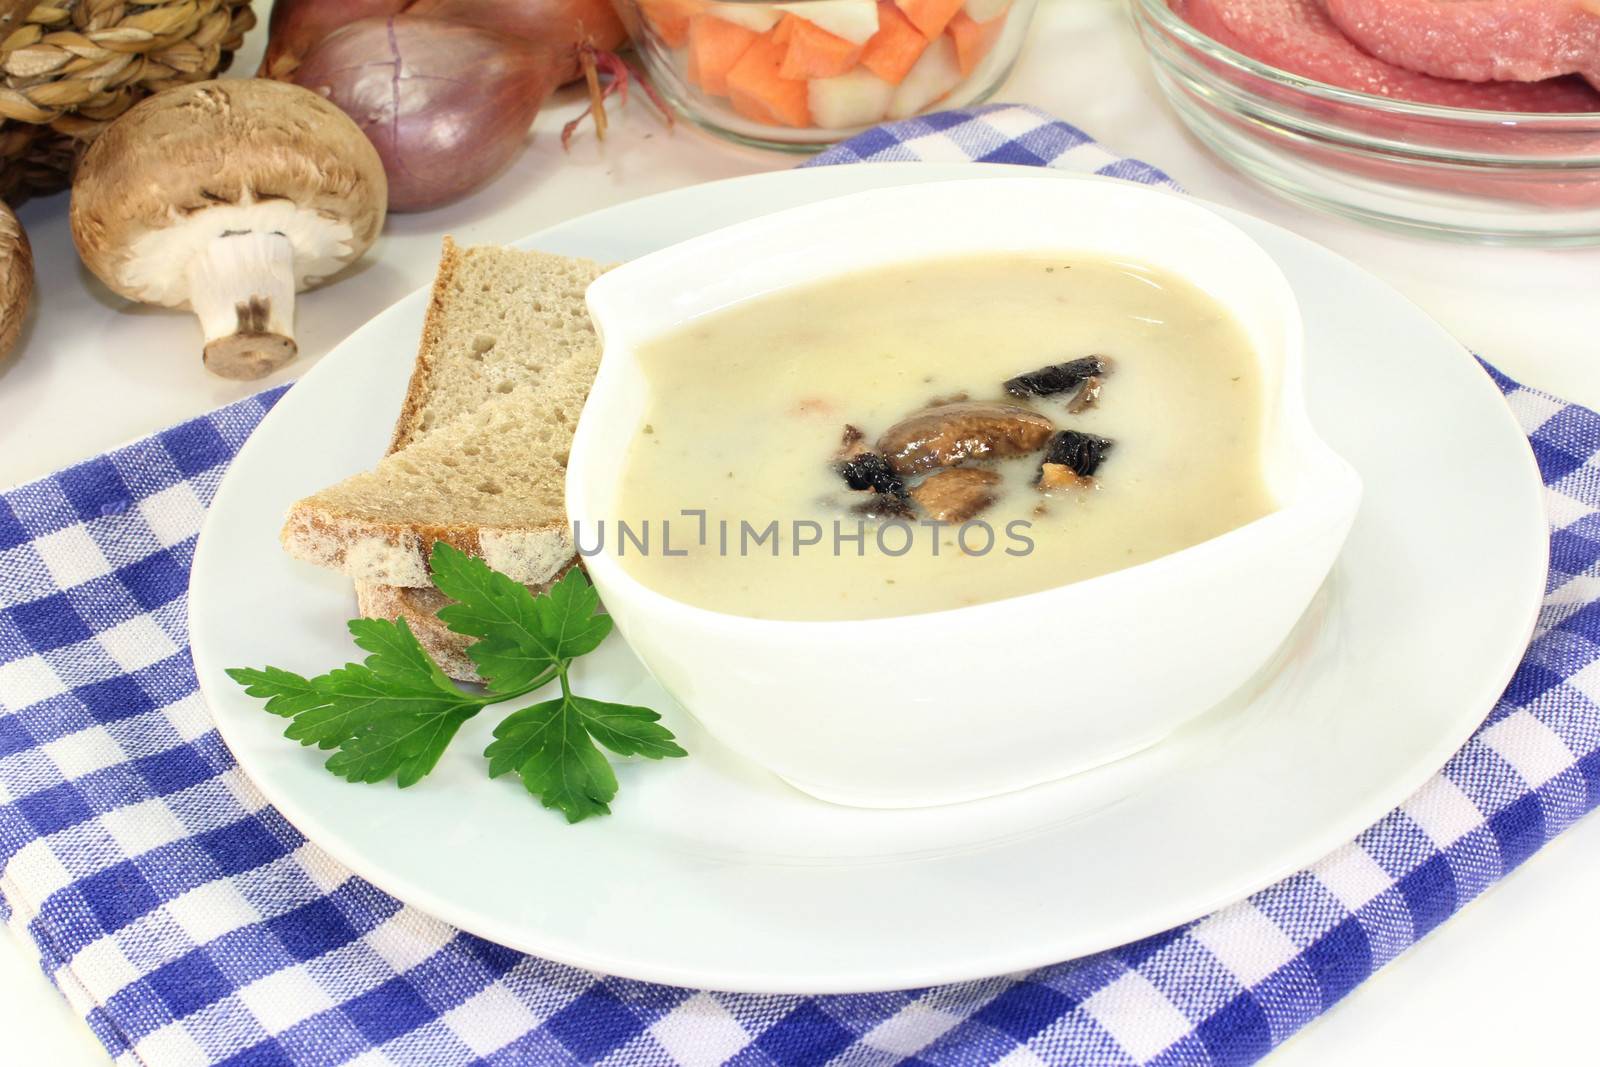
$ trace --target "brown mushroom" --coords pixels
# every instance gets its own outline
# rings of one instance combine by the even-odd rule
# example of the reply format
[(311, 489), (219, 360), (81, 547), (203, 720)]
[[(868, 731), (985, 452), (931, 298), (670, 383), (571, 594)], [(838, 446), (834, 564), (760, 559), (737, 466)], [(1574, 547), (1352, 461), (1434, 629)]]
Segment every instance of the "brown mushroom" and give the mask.
[(868, 519), (879, 520), (902, 518), (911, 518), (914, 514), (908, 495), (903, 492), (899, 493), (873, 491), (851, 507), (851, 513)]
[(842, 433), (839, 448), (835, 454), (835, 460), (840, 463), (845, 463), (871, 451), (870, 446), (865, 443), (865, 435), (859, 428), (851, 424), (846, 424)]
[(1080, 414), (1096, 405), (1101, 394), (1104, 379), (1098, 376), (1093, 376), (1084, 380), (1078, 391), (1067, 405), (1067, 411), (1071, 414)]
[(30, 304), (34, 280), (31, 250), (25, 233), (12, 211), (4, 204), (0, 202), (0, 358), (4, 357), (16, 343)]
[(388, 188), (379, 156), (359, 127), (335, 106), (307, 89), (271, 81), (235, 79), (197, 83), (165, 90), (130, 109), (101, 133), (80, 162), (72, 192), (71, 223), (75, 242), (85, 265), (112, 289), (134, 301), (194, 309), (204, 332), (204, 361), (209, 370), (228, 378), (259, 378), (291, 360), (297, 351), (293, 333), (294, 293), (325, 281), (364, 253), (382, 229)]
[(872, 451), (865, 441), (863, 431), (847, 423), (842, 434), (840, 446), (835, 455), (834, 467), (850, 490), (871, 492), (877, 499), (856, 505), (853, 510), (871, 517), (906, 514), (909, 510), (906, 500), (906, 491), (903, 479), (882, 455)]
[(1067, 464), (1051, 462), (1043, 462), (1040, 469), (1036, 488), (1044, 492), (1094, 486), (1094, 479), (1078, 475)]
[(1003, 387), (1009, 395), (1020, 398), (1032, 396), (1050, 396), (1076, 388), (1087, 379), (1093, 377), (1102, 377), (1111, 371), (1111, 362), (1106, 356), (1092, 355), (1057, 364), (1047, 365), (1030, 372), (1016, 376), (1003, 383)]
[(1054, 429), (1052, 422), (1028, 408), (1009, 404), (981, 402), (959, 402), (918, 411), (891, 427), (878, 440), (877, 449), (897, 472), (905, 474), (958, 465), (970, 459), (1000, 458), (1023, 455), (1039, 450)]
[(995, 488), (1001, 480), (999, 474), (991, 470), (976, 468), (950, 468), (930, 475), (910, 491), (911, 499), (935, 521), (951, 523), (966, 522), (994, 503), (997, 498)]
[(1062, 430), (1052, 436), (1046, 444), (1041, 466), (1041, 477), (1045, 466), (1060, 465), (1077, 475), (1087, 478), (1093, 476), (1115, 444), (1113, 440), (1098, 435), (1072, 430)]

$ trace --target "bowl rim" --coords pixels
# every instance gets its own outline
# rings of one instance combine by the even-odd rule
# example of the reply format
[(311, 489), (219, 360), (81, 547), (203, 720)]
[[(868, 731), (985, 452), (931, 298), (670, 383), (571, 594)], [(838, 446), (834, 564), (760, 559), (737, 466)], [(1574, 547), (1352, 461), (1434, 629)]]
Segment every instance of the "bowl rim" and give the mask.
[(1170, 7), (1167, 0), (1132, 0), (1132, 10), (1136, 19), (1142, 14), (1152, 25), (1181, 43), (1204, 52), (1209, 57), (1241, 71), (1327, 102), (1363, 107), (1388, 114), (1462, 124), (1572, 129), (1600, 129), (1600, 111), (1580, 112), (1525, 112), (1492, 110), (1410, 101), (1336, 86), (1262, 62), (1239, 51), (1194, 28)]
[[(1035, 603), (1089, 587), (1096, 591), (1148, 580), (1146, 576), (1230, 551), (1243, 536), (1256, 538), (1283, 525), (1293, 529), (1318, 525), (1328, 513), (1338, 513), (1347, 526), (1359, 508), (1363, 485), (1353, 467), (1327, 443), (1311, 421), (1304, 391), (1305, 329), (1297, 297), (1277, 262), (1242, 229), (1198, 200), (1159, 188), (1137, 185), (1103, 175), (1074, 175), (1070, 181), (1124, 191), (1136, 198), (1159, 197), (1206, 218), (1204, 223), (1256, 250), (1268, 277), (1274, 301), (1284, 313), (1281, 380), (1277, 392), (1268, 398), (1268, 414), (1286, 421), (1282, 431), (1295, 450), (1298, 465), (1319, 479), (1325, 490), (1314, 499), (1277, 499), (1270, 510), (1254, 519), (1194, 544), (1138, 564), (1068, 582), (979, 603), (927, 611), (857, 618), (791, 619), (742, 615), (705, 607), (669, 595), (635, 576), (607, 549), (583, 556), (586, 568), (597, 562), (604, 581), (626, 584), (630, 599), (654, 605), (654, 612), (683, 613), (699, 618), (702, 628), (818, 633), (839, 628), (866, 635), (885, 628), (943, 625), (956, 612), (966, 618), (1003, 617), (1018, 610), (1019, 602)], [(672, 245), (609, 271), (589, 286), (603, 295), (600, 308), (590, 295), (586, 301), (603, 337), (595, 390), (633, 367), (607, 355), (613, 350), (602, 325), (607, 294), (635, 273), (629, 268), (678, 253), (683, 245), (709, 244), (733, 232), (774, 225), (788, 216), (811, 216), (842, 201), (882, 198), (885, 190), (865, 190), (773, 212)], [(574, 477), (598, 433), (585, 405), (571, 448), (564, 498), (571, 523), (582, 509), (572, 505), (594, 493)], [(912, 191), (934, 196), (973, 187), (993, 194), (999, 185), (1059, 183), (1060, 178), (1021, 176), (1011, 179), (968, 179), (893, 189), (896, 196)]]

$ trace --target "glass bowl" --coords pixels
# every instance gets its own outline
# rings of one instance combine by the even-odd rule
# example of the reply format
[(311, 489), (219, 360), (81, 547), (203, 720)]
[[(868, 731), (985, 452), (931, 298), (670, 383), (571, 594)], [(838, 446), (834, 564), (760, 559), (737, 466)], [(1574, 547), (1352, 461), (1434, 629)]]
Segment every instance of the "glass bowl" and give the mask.
[(699, 125), (740, 142), (789, 150), (812, 151), (853, 135), (881, 121), (982, 102), (1004, 82), (1020, 51), (1037, 0), (614, 0), (651, 78), (677, 112)]
[(1498, 112), (1415, 103), (1334, 87), (1258, 62), (1193, 29), (1161, 0), (1131, 0), (1134, 18), (1159, 83), (1175, 110), (1197, 137), (1237, 170), (1292, 200), (1385, 227), (1458, 239), (1534, 245), (1600, 244), (1600, 113), (1568, 114)]

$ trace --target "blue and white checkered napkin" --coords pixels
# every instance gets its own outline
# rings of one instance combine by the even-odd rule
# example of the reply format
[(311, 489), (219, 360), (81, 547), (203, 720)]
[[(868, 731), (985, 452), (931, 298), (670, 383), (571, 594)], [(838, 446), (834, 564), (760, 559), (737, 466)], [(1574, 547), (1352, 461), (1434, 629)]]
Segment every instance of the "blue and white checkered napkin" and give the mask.
[[(1496, 378), (1531, 439), (1548, 487), (1553, 556), (1548, 597), (1527, 659), (1479, 731), (1434, 779), (1384, 819), (1313, 867), (1207, 918), (1110, 952), (1024, 974), (906, 993), (817, 997), (724, 995), (601, 977), (490, 945), (387, 897), (331, 861), (270, 809), (229, 757), (198, 694), (186, 642), (186, 581), (200, 520), (235, 450), (281, 393), (272, 391), (0, 496), (0, 906), (15, 933), (36, 943), (46, 970), (119, 1061), (154, 1065), (391, 1063), (836, 1064), (1244, 1064), (1265, 1054), (1571, 824), (1600, 798), (1600, 555), (1600, 415)], [(1169, 179), (1146, 165), (1112, 157), (1078, 130), (1024, 107), (993, 107), (921, 118), (870, 132), (824, 154), (817, 162), (972, 158), (1086, 169), (1157, 184)]]

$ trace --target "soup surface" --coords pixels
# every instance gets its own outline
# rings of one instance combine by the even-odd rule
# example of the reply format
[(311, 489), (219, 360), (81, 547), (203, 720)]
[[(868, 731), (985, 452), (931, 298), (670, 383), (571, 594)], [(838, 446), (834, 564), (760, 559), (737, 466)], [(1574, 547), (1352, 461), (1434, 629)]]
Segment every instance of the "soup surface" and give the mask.
[[(1186, 282), (1139, 266), (1073, 256), (1056, 259), (998, 256), (923, 262), (864, 272), (773, 294), (713, 313), (651, 343), (638, 354), (651, 391), (648, 415), (625, 463), (616, 520), (605, 530), (578, 530), (580, 551), (591, 552), (607, 537), (635, 578), (667, 595), (705, 608), (754, 617), (797, 620), (867, 618), (941, 610), (1033, 592), (1135, 565), (1207, 540), (1259, 517), (1274, 508), (1262, 476), (1263, 396), (1257, 359), (1232, 314)], [(1044, 396), (1007, 381), (1019, 375), (1091, 356), (1105, 357), (1097, 398), (1085, 408), (1084, 383)], [(1055, 466), (1041, 488), (1041, 463), (1074, 451), (1040, 439), (1058, 429), (1110, 440), (1101, 462), (1080, 479), (1071, 466)], [(902, 491), (850, 489), (841, 464), (868, 451), (887, 460), (865, 460)], [(999, 451), (962, 458), (974, 424), (1011, 419)], [(972, 473), (955, 476), (955, 508), (920, 487), (941, 461)], [(929, 425), (957, 447), (895, 458), (894, 449)], [(973, 502), (988, 502), (963, 524), (931, 525), (934, 515), (964, 517)]]

